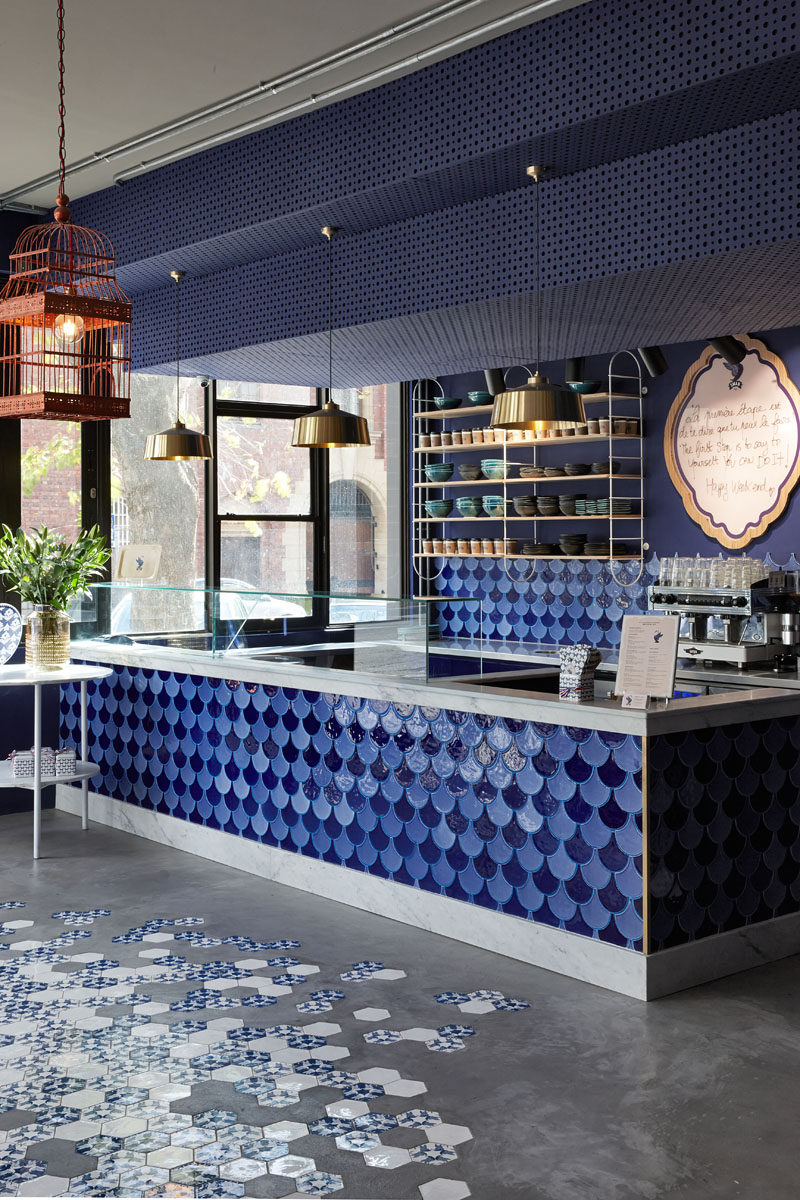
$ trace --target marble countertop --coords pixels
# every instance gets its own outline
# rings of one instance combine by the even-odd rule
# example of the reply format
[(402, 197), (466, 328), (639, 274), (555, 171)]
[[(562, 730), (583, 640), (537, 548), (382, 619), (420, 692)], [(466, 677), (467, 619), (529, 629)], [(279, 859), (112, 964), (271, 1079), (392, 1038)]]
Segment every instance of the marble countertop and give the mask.
[[(449, 656), (476, 659), (484, 657), (493, 661), (535, 665), (558, 664), (558, 647), (551, 644), (507, 640), (501, 643), (476, 639), (450, 638), (431, 644), (431, 652)], [(761, 687), (800, 690), (800, 672), (776, 673), (767, 668), (742, 671), (733, 666), (719, 663), (711, 666), (686, 658), (678, 659), (676, 675), (678, 681), (695, 682), (699, 685), (727, 685), (752, 689)], [(600, 670), (607, 675), (615, 674), (618, 663), (618, 650), (599, 647), (602, 658)]]
[[(645, 736), (790, 715), (800, 715), (800, 693), (780, 686), (745, 688), (727, 694), (674, 700), (656, 709), (623, 711), (617, 701), (599, 699), (589, 703), (569, 703), (545, 692), (521, 691), (478, 682), (390, 677), (364, 672), (276, 662), (266, 658), (254, 659), (240, 653), (211, 655), (207, 652), (149, 645), (121, 645), (89, 640), (72, 644), (72, 659), (108, 664), (172, 671), (207, 677), (273, 685), (406, 704), (449, 708), (454, 710)], [(552, 647), (548, 665), (553, 666)]]

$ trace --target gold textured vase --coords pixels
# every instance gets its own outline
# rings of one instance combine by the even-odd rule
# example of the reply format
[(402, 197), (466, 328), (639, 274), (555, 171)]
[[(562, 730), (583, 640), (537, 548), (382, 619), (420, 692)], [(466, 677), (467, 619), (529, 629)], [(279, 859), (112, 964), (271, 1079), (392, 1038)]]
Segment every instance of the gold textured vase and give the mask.
[(49, 669), (56, 670), (68, 664), (70, 657), (70, 623), (67, 614), (53, 607), (41, 605), (37, 605), (27, 618), (25, 648), (25, 657), (26, 665), (39, 669)]

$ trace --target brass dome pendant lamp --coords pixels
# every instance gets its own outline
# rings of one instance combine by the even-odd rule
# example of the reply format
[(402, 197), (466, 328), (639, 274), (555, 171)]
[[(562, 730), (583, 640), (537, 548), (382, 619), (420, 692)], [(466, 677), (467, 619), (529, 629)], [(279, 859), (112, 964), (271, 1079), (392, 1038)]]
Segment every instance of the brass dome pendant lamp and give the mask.
[(350, 446), (370, 446), (371, 442), (367, 422), (364, 417), (342, 410), (332, 399), (333, 382), (332, 375), (333, 303), (332, 240), (338, 229), (327, 225), (320, 230), (328, 242), (329, 324), (328, 355), (328, 380), (327, 399), (323, 406), (307, 415), (295, 419), (291, 446), (326, 449)]
[(148, 436), (145, 451), (145, 459), (157, 461), (179, 461), (212, 459), (213, 455), (209, 437), (203, 432), (189, 428), (180, 420), (180, 283), (186, 273), (177, 269), (169, 273), (176, 283), (176, 419), (174, 426), (168, 429)]
[(536, 222), (535, 334), (536, 340), (536, 370), (525, 386), (502, 392), (495, 396), (490, 425), (497, 428), (542, 431), (552, 429), (569, 429), (586, 422), (582, 397), (570, 388), (551, 383), (548, 378), (540, 373), (540, 227), (538, 183), (544, 171), (543, 167), (534, 164), (526, 169), (537, 185), (535, 206)]

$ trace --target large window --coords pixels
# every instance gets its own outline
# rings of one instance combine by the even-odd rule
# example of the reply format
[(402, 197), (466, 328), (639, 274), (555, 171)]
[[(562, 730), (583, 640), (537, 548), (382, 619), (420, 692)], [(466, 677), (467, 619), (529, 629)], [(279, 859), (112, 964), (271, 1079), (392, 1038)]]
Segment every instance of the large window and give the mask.
[(367, 418), (372, 443), (370, 447), (349, 447), (331, 450), (329, 460), (330, 570), (330, 591), (336, 593), (397, 597), (402, 595), (403, 527), (403, 439), (399, 385), (381, 385), (359, 389), (334, 390), (333, 397), (340, 407)]
[[(144, 456), (147, 435), (171, 426), (175, 417), (175, 377), (134, 373), (131, 378), (131, 418), (100, 425), (28, 420), (20, 423), (20, 475), (17, 481), (16, 434), (5, 443), (11, 457), (3, 503), (6, 521), (16, 525), (18, 498), (23, 528), (44, 524), (68, 538), (96, 520), (110, 532), (113, 554), (110, 577), (118, 580), (122, 553), (131, 546), (156, 548), (159, 561), (155, 574), (144, 582), (179, 589), (219, 586), (228, 590), (268, 592), (281, 599), (256, 604), (254, 620), (297, 616), (323, 623), (346, 620), (347, 607), (311, 602), (311, 594), (393, 597), (403, 595), (405, 439), (399, 384), (336, 391), (333, 396), (342, 407), (367, 417), (373, 445), (320, 452), (291, 447), (294, 418), (322, 402), (323, 394), (312, 388), (231, 381), (183, 380), (180, 413), (190, 427), (207, 427), (216, 448), (213, 462), (150, 462)], [(133, 633), (156, 624), (168, 631), (204, 628), (209, 613), (201, 598), (171, 596), (168, 616), (150, 611), (143, 596), (114, 617), (113, 632)], [(142, 556), (128, 554), (128, 563)]]
[(314, 389), (218, 381), (216, 387), (216, 465), (218, 572), (220, 586), (227, 589), (252, 589), (301, 597), (323, 589), (322, 564), (322, 537), (324, 518), (320, 502), (320, 479), (322, 467), (319, 455), (290, 445), (295, 414), (317, 404)]
[[(144, 458), (146, 436), (173, 425), (175, 412), (175, 378), (134, 373), (131, 377), (131, 419), (113, 421), (111, 425), (111, 535), (115, 573), (121, 551), (129, 545), (155, 545), (160, 547), (160, 564), (155, 582), (173, 586), (203, 586), (205, 579), (205, 503), (204, 470), (202, 462), (152, 462)], [(199, 429), (204, 425), (204, 392), (197, 379), (182, 380), (181, 415), (186, 424)]]
[(22, 420), (21, 425), (21, 526), (26, 530), (43, 525), (65, 537), (74, 538), (81, 529), (81, 443), (80, 426), (77, 422)]

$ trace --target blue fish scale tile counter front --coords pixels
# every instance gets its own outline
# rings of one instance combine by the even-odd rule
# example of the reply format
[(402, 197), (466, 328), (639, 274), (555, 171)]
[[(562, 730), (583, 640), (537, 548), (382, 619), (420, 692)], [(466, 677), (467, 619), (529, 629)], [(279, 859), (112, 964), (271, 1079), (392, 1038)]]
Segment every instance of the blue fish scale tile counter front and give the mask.
[[(636, 736), (435, 708), (122, 667), (90, 699), (90, 721), (101, 770), (99, 790), (113, 798), (450, 897), (633, 949), (642, 949), (641, 739)], [(74, 738), (79, 728), (79, 695), (65, 687), (62, 702), (63, 736)]]
[[(790, 950), (800, 922), (800, 822), (797, 695), (787, 690), (761, 688), (757, 699), (761, 721), (753, 722), (753, 693), (677, 700), (661, 712), (623, 712), (610, 701), (580, 704), (458, 681), (419, 683), (371, 678), (351, 672), (205, 657), (199, 653), (84, 644), (85, 652), (114, 666), (112, 675), (89, 689), (90, 755), (99, 766), (92, 812), (95, 819), (479, 945), (646, 999)], [(80, 702), (74, 686), (62, 687), (61, 739), (69, 745), (79, 734)], [(58, 804), (74, 807), (72, 789), (60, 788)]]

